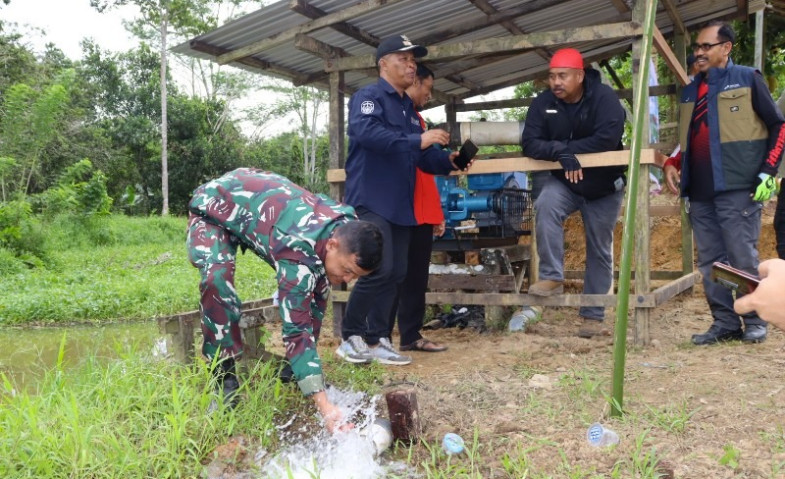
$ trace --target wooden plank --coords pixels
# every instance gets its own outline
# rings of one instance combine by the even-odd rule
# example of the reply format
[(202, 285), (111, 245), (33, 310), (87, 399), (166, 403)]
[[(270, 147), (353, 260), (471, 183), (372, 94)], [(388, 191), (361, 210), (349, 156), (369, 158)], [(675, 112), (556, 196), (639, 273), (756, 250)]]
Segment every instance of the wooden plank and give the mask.
[(439, 290), (443, 291), (458, 290), (485, 291), (498, 292), (515, 291), (515, 279), (513, 275), (506, 274), (502, 275), (487, 274), (481, 275), (445, 274), (429, 274), (428, 288), (432, 290)]
[[(602, 295), (568, 294), (545, 297), (519, 293), (473, 293), (451, 292), (427, 292), (426, 297), (426, 304), (465, 304), (495, 306), (512, 306), (535, 305), (560, 307), (567, 306), (571, 307), (590, 306), (616, 307), (616, 295)], [(350, 291), (333, 291), (332, 298), (334, 303), (348, 302)], [(642, 307), (654, 307), (654, 297), (645, 296), (637, 300), (636, 305)]]
[[(533, 96), (529, 98), (525, 98), (479, 102), (456, 104), (456, 111), (461, 112), (498, 109), (530, 106), (534, 99)], [(676, 89), (674, 85), (657, 85), (649, 87), (649, 95), (654, 97), (676, 94)], [(616, 91), (617, 96), (621, 99), (632, 99), (632, 89), (621, 89)]]
[[(567, 43), (582, 42), (609, 39), (627, 38), (642, 35), (642, 29), (639, 25), (628, 22), (614, 23), (548, 31), (462, 42), (444, 45), (428, 46), (428, 52), (427, 61), (443, 60), (474, 55), (495, 53), (509, 51), (520, 51), (533, 49), (538, 47), (557, 46)], [(327, 71), (338, 71), (355, 70), (375, 66), (375, 55), (364, 55), (333, 60), (326, 66)]]
[(537, 12), (561, 4), (565, 0), (531, 0), (520, 6), (499, 11), (485, 12), (487, 15), (478, 15), (470, 20), (457, 24), (452, 25), (447, 29), (436, 31), (426, 36), (416, 38), (412, 43), (428, 46), (438, 43), (443, 43), (453, 38), (521, 17), (533, 12)]
[(325, 28), (374, 11), (381, 7), (399, 3), (404, 0), (366, 0), (350, 7), (345, 8), (320, 18), (315, 19), (298, 26), (241, 47), (219, 56), (216, 61), (220, 64), (226, 64), (236, 60), (254, 55), (267, 49), (282, 45), (294, 39), (295, 35)]
[(669, 16), (674, 25), (674, 32), (678, 34), (684, 35), (688, 34), (687, 28), (683, 22), (675, 5), (674, 4), (673, 0), (661, 0), (666, 9)]
[[(346, 22), (337, 22), (330, 25), (330, 28), (343, 34), (360, 42), (376, 48), (380, 42), (379, 38), (373, 35), (368, 32)], [(329, 13), (303, 0), (292, 0), (290, 3), (290, 9), (302, 15), (312, 19), (318, 19), (329, 15)]]
[(324, 59), (346, 57), (350, 55), (344, 50), (338, 47), (333, 46), (309, 36), (305, 34), (297, 34), (295, 37), (294, 45), (297, 49), (311, 53)]
[(655, 47), (662, 57), (681, 85), (687, 85), (690, 81), (686, 71), (685, 71), (683, 63), (679, 61), (677, 57), (671, 49), (661, 32), (655, 25), (653, 31), (653, 39)]
[[(657, 281), (670, 280), (674, 280), (682, 277), (683, 273), (680, 271), (658, 271), (650, 271), (650, 278)], [(579, 280), (584, 279), (585, 271), (581, 270), (567, 270), (563, 272), (566, 280)], [(614, 270), (614, 279), (618, 279), (619, 270)], [(631, 271), (631, 279), (634, 279), (635, 275), (635, 271)]]
[(701, 274), (697, 271), (685, 275), (676, 280), (656, 289), (651, 293), (653, 294), (655, 307), (663, 304), (675, 296), (691, 288), (701, 280)]
[[(556, 161), (539, 160), (523, 157), (509, 158), (476, 161), (469, 172), (455, 171), (452, 175), (495, 173), (500, 173), (514, 171), (537, 171), (558, 169), (562, 166)], [(584, 168), (592, 167), (618, 165), (625, 165), (629, 163), (630, 152), (625, 150), (576, 155)], [(327, 182), (332, 183), (340, 183), (345, 181), (345, 170), (331, 169), (327, 171)], [(653, 164), (655, 160), (655, 150), (645, 148), (641, 153), (640, 164)]]

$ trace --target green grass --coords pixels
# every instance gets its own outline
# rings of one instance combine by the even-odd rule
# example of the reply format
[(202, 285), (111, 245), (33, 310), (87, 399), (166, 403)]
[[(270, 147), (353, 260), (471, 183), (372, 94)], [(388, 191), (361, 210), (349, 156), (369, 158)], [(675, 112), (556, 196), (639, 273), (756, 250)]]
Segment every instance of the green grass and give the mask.
[(62, 368), (64, 347), (61, 347), (60, 360), (39, 383), (35, 392), (16, 391), (8, 378), (0, 374), (0, 477), (59, 478), (85, 477), (96, 478), (137, 477), (199, 477), (204, 463), (217, 445), (225, 443), (228, 436), (241, 432), (255, 438), (263, 446), (270, 447), (275, 438), (264, 433), (272, 429), (275, 416), (290, 400), (267, 365), (259, 364), (251, 374), (254, 378), (253, 394), (249, 392), (245, 407), (232, 411), (222, 409), (211, 415), (204, 413), (213, 397), (211, 375), (204, 363), (195, 363), (188, 367), (154, 360), (136, 351), (118, 351), (121, 359), (107, 363), (89, 357), (77, 367)]
[[(75, 321), (104, 321), (145, 319), (197, 309), (199, 298), (199, 273), (188, 261), (185, 246), (186, 218), (138, 218), (116, 215), (93, 220), (86, 224), (64, 218), (55, 219), (47, 228), (47, 265), (0, 276), (0, 325), (17, 325), (31, 323), (61, 323)], [(245, 301), (269, 296), (275, 288), (274, 271), (251, 252), (238, 256), (236, 284), (240, 297)]]

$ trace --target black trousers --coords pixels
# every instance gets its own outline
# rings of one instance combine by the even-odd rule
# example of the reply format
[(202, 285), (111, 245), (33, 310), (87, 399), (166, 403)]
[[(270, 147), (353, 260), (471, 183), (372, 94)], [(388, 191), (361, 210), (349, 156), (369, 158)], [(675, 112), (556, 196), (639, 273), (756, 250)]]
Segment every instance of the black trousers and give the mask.
[(776, 208), (773, 223), (775, 233), (776, 245), (776, 249), (779, 259), (785, 259), (785, 188), (782, 188), (778, 196)]
[(408, 267), (405, 279), (398, 290), (397, 307), (393, 309), (389, 322), (389, 329), (390, 335), (394, 327), (397, 309), (398, 326), (400, 335), (400, 345), (409, 345), (422, 338), (420, 331), (422, 327), (425, 314), (425, 295), (428, 283), (430, 259), (433, 241), (433, 225), (425, 224), (412, 227), (408, 252)]
[(402, 226), (391, 223), (384, 218), (360, 206), (355, 209), (360, 219), (373, 223), (380, 228), (383, 239), (383, 251), (382, 264), (375, 272), (359, 278), (353, 288), (348, 301), (342, 322), (342, 338), (347, 339), (353, 335), (362, 336), (369, 345), (376, 345), (381, 337), (389, 337), (389, 320), (396, 300), (398, 288), (406, 276), (407, 264), (407, 257), (412, 226)]

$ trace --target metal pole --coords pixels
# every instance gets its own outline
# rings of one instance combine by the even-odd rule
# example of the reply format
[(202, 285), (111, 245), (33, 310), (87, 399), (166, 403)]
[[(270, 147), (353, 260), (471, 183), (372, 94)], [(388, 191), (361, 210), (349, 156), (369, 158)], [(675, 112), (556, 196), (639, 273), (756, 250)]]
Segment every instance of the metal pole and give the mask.
[(639, 180), (639, 159), (642, 147), (644, 118), (648, 113), (647, 103), (648, 95), (644, 94), (648, 87), (649, 61), (652, 49), (653, 29), (657, 4), (657, 0), (646, 0), (643, 36), (641, 41), (639, 74), (635, 79), (634, 87), (638, 94), (634, 96), (634, 116), (630, 156), (627, 175), (629, 182), (626, 196), (618, 288), (614, 342), (614, 365), (611, 416), (622, 416), (624, 378), (626, 355), (626, 343), (632, 254), (635, 225), (635, 214), (637, 206), (637, 192)]

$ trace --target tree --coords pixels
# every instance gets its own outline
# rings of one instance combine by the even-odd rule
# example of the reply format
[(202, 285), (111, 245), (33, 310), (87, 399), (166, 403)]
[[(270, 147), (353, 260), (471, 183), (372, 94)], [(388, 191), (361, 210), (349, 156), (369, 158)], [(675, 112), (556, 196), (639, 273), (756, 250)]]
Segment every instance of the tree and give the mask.
[(139, 7), (141, 16), (131, 23), (131, 31), (141, 38), (146, 39), (151, 38), (151, 28), (158, 33), (160, 45), (161, 130), (161, 172), (162, 204), (161, 213), (164, 217), (169, 213), (168, 155), (167, 88), (167, 43), (170, 27), (181, 34), (194, 35), (205, 31), (216, 22), (209, 14), (209, 2), (205, 0), (91, 0), (91, 5), (100, 12), (110, 8), (132, 4)]
[[(4, 202), (14, 195), (21, 196), (28, 194), (39, 167), (42, 153), (48, 144), (65, 128), (62, 122), (69, 102), (69, 91), (75, 74), (71, 69), (60, 75), (54, 83), (40, 90), (23, 83), (18, 83), (10, 87), (5, 96), (4, 108), (0, 113), (0, 135), (4, 139), (0, 145), (0, 156), (14, 159), (14, 168), (9, 167), (9, 162), (5, 160), (6, 170), (2, 178)], [(10, 188), (6, 192), (6, 185)]]
[(299, 134), (301, 143), (301, 162), (304, 187), (308, 189), (314, 189), (319, 183), (317, 164), (318, 127), (321, 123), (320, 118), (323, 113), (323, 107), (328, 99), (327, 92), (309, 86), (299, 87), (287, 86), (281, 82), (276, 81), (266, 85), (264, 89), (275, 93), (280, 98), (274, 105), (271, 111), (275, 113), (274, 117), (280, 118), (289, 114), (294, 114), (298, 121), (295, 130)]

